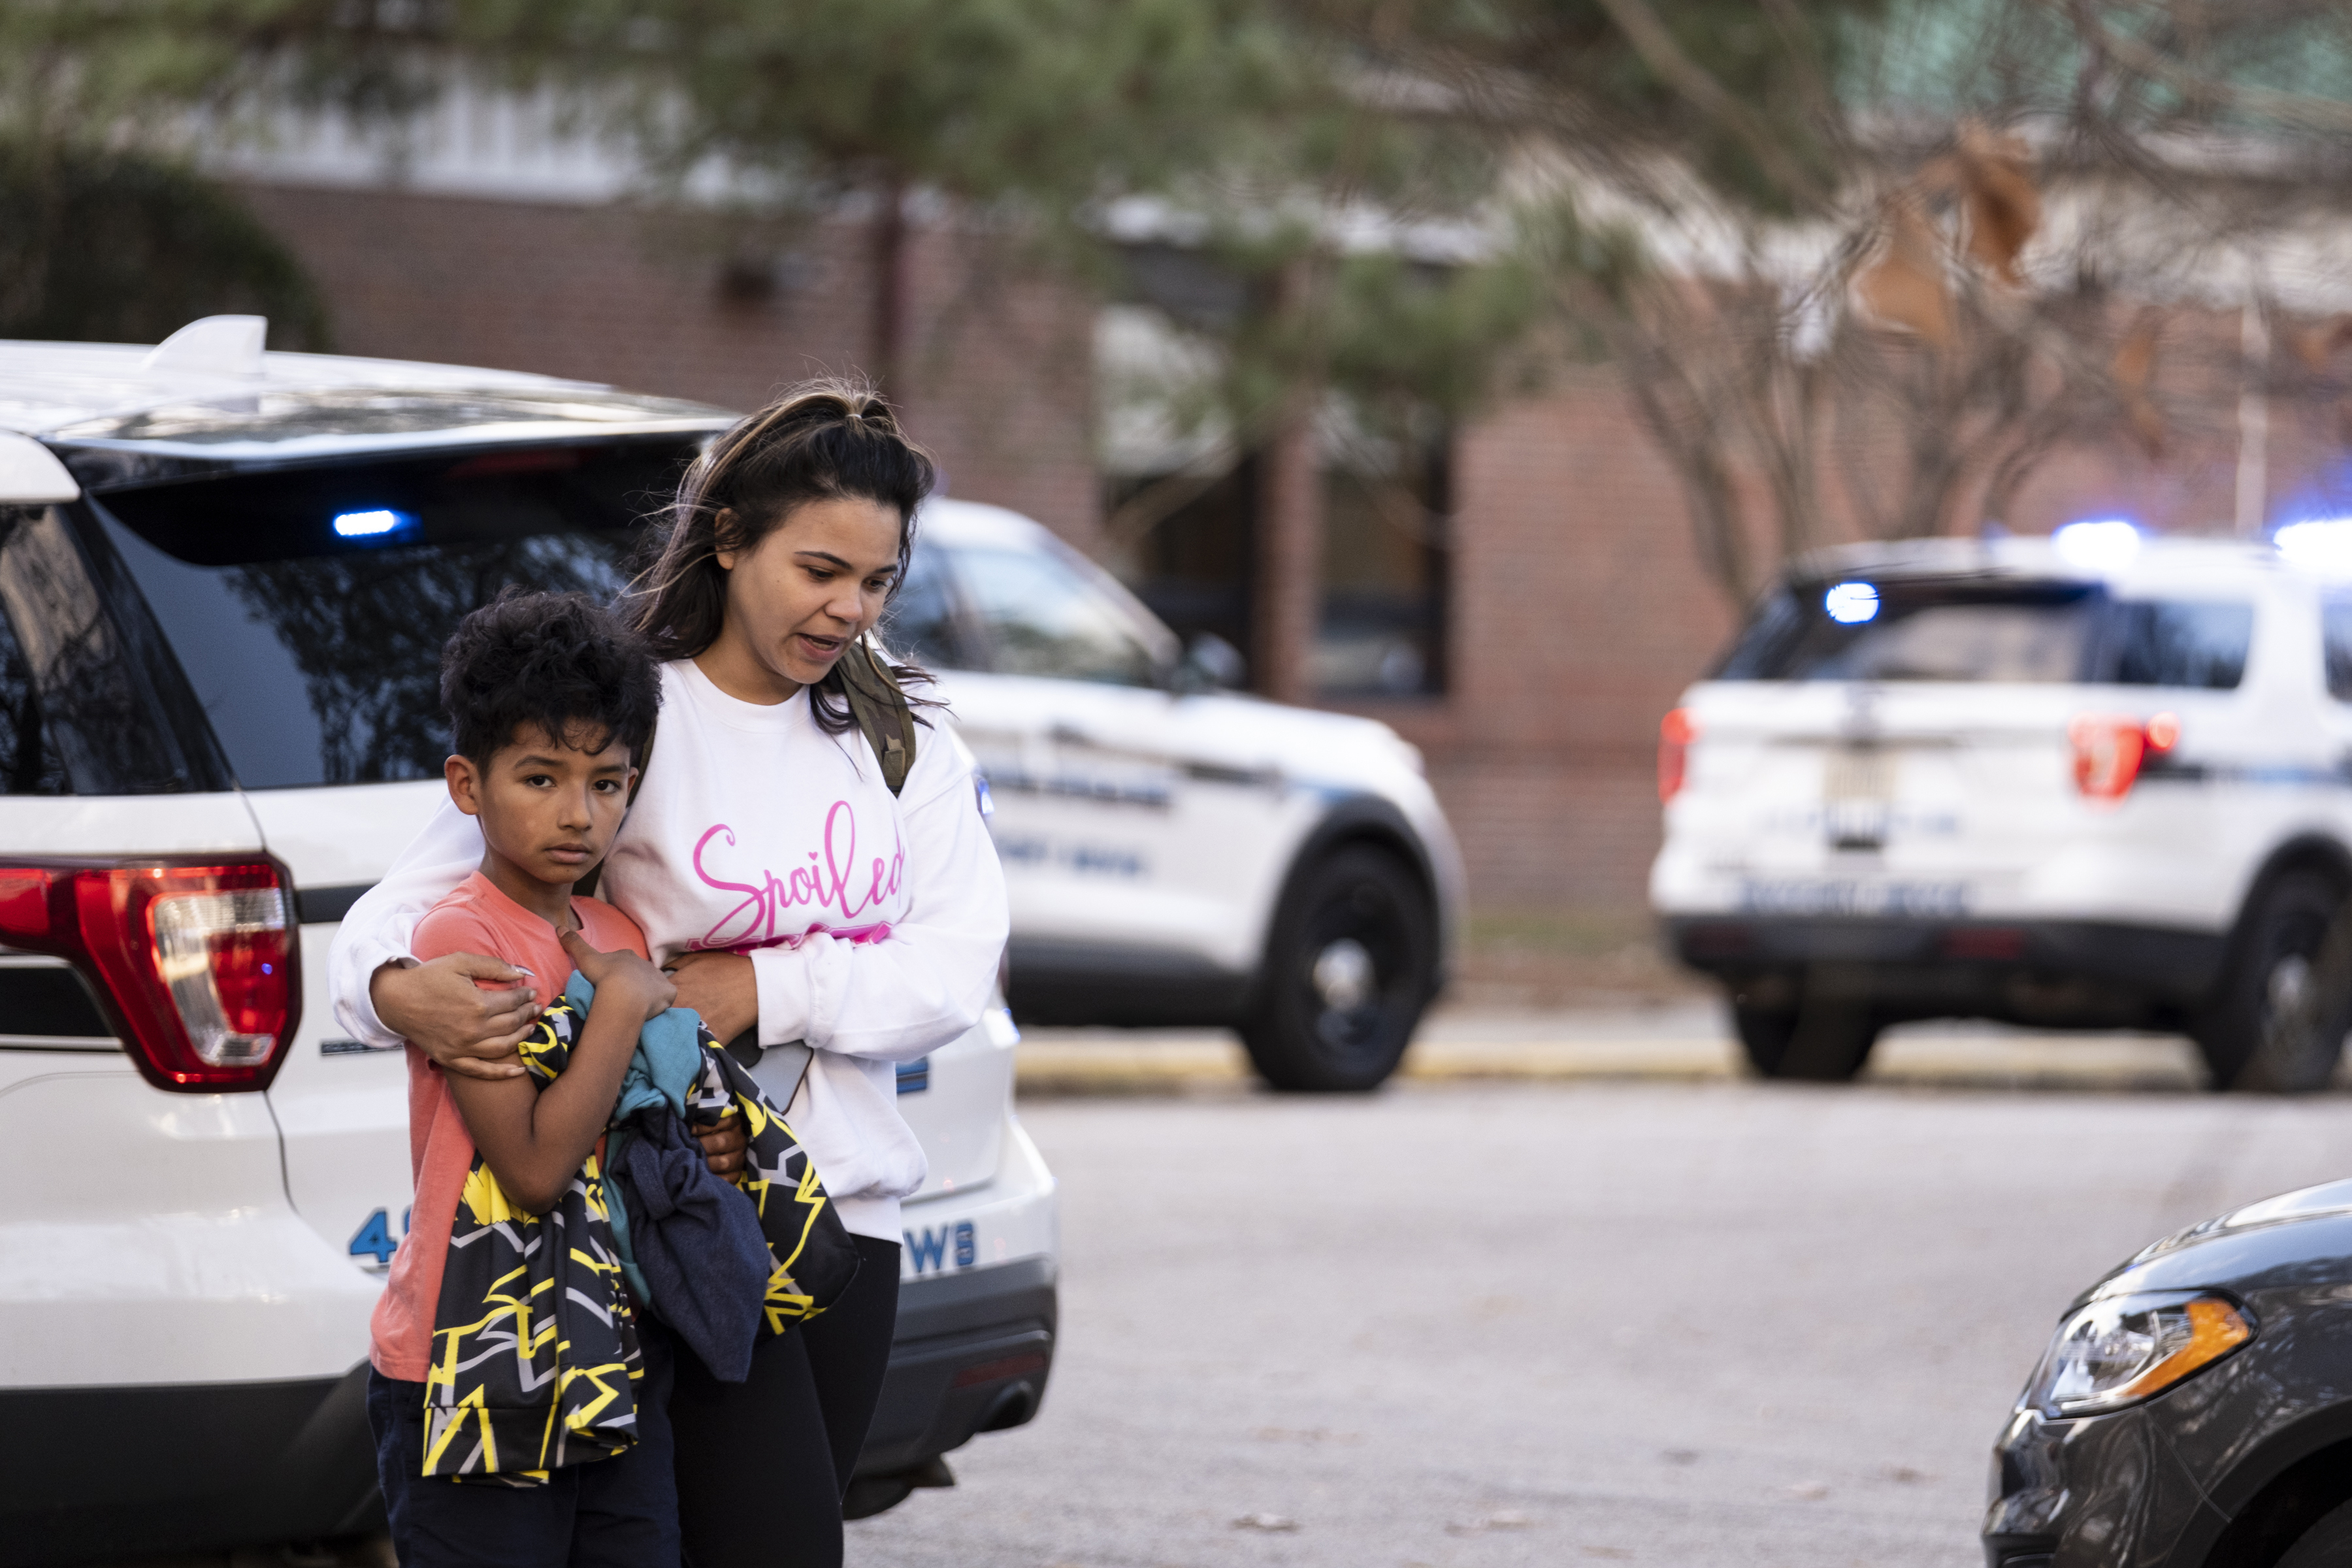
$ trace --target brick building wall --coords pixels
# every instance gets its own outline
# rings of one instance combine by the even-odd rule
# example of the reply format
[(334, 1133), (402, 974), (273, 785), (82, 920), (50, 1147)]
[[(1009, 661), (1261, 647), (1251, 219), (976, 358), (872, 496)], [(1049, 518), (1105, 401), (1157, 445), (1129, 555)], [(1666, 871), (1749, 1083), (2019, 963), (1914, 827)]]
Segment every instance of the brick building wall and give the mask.
[[(344, 188), (247, 184), (246, 202), (298, 255), (327, 299), (338, 352), (530, 371), (753, 409), (782, 386), (814, 374), (860, 370), (871, 361), (866, 237), (853, 225), (814, 226), (773, 264), (770, 289), (729, 284), (722, 258), (639, 209)], [(904, 402), (910, 426), (940, 459), (953, 493), (1013, 507), (1082, 543), (1091, 542), (1100, 510), (1089, 442), (1091, 313), (1068, 294), (1008, 282), (984, 252), (939, 230), (913, 229), (905, 386), (886, 389)]]
[[(1635, 909), (1659, 838), (1654, 752), (1656, 721), (1725, 644), (1738, 618), (1701, 569), (1679, 490), (1607, 371), (1585, 369), (1465, 430), (1454, 453), (1446, 694), (1437, 699), (1339, 703), (1389, 721), (1422, 747), (1466, 855), (1475, 905), (1486, 911)], [(726, 287), (716, 258), (631, 208), (271, 184), (247, 188), (253, 209), (293, 247), (327, 296), (341, 351), (548, 372), (749, 408), (792, 379), (862, 365), (872, 343), (869, 247), (856, 226), (817, 226), (774, 269), (774, 288)], [(972, 237), (916, 228), (904, 400), (912, 429), (941, 458), (952, 493), (1025, 511), (1084, 549), (1097, 544), (1102, 493), (1091, 450), (1093, 305), (1074, 293), (1010, 281)], [(2010, 523), (2030, 533), (2085, 515), (2125, 514), (2161, 528), (2205, 529), (2231, 517), (2235, 446), (2210, 430), (2158, 459), (2130, 449), (2064, 456), (2047, 464), (2020, 495)], [(2273, 430), (2272, 495), (2317, 496), (2344, 437), (2329, 420), (2282, 418)]]
[(1524, 909), (1637, 901), (1659, 834), (1654, 752), (1656, 721), (1730, 632), (1733, 616), (1702, 573), (1673, 476), (1643, 436), (1607, 373), (1585, 372), (1542, 398), (1508, 405), (1464, 434), (1456, 451), (1449, 611), (1449, 692), (1434, 701), (1353, 705), (1389, 721), (1422, 747), (1463, 845), (1476, 900), (1486, 908)]

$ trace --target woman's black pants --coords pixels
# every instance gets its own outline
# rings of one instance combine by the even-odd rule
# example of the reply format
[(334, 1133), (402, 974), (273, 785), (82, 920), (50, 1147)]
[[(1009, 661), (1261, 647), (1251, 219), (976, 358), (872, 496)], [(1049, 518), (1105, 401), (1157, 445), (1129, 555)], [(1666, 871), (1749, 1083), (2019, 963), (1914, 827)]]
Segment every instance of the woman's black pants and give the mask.
[(749, 1379), (739, 1385), (718, 1382), (682, 1342), (677, 1350), (675, 1390), (670, 1407), (681, 1524), (688, 1568), (838, 1568), (843, 1560), (842, 1500), (873, 1416), (887, 1365), (895, 1325), (901, 1250), (898, 1243), (855, 1237), (862, 1265), (848, 1289), (826, 1312), (756, 1348)]

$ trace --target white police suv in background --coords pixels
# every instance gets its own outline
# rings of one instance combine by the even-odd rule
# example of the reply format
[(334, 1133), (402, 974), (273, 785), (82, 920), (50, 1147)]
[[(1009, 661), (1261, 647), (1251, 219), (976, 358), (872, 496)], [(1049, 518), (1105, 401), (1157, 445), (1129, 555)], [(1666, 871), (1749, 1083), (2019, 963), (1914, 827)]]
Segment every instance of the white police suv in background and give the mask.
[[(403, 1057), (341, 1040), (322, 989), (333, 925), (435, 808), (446, 739), (436, 696), (438, 648), (458, 617), (511, 580), (607, 592), (640, 520), (725, 412), (495, 371), (261, 353), (262, 322), (237, 317), (197, 323), (159, 348), (0, 343), (0, 1565), (341, 1535), (380, 1520), (362, 1396), (370, 1316), (411, 1192)], [(901, 1103), (930, 1157), (929, 1184), (905, 1208), (907, 1275), (889, 1376), (850, 1505), (867, 1513), (946, 1478), (943, 1452), (1034, 1414), (1050, 1370), (1056, 1321), (1055, 1187), (1012, 1110), (1013, 1029), (1003, 1013), (900, 1075)]]
[(1276, 1086), (1306, 1090), (1370, 1089), (1392, 1072), (1440, 979), (1463, 886), (1457, 850), (1414, 751), (1384, 725), (1360, 718), (1287, 708), (1219, 689), (1210, 648), (1185, 657), (1173, 635), (1120, 586), (1031, 521), (993, 507), (940, 499), (926, 505), (911, 577), (894, 607), (887, 636), (933, 670), (988, 778), (1012, 904), (1011, 996), (1024, 1022), (1227, 1025), (1238, 1027), (1260, 1073)]
[(1650, 892), (1680, 959), (1722, 979), (1748, 1058), (1764, 1075), (1842, 1079), (1858, 1070), (1885, 1025), (1927, 1016), (1979, 1016), (2044, 1027), (2179, 1029), (2196, 1039), (2216, 1087), (2295, 1091), (2318, 1087), (2334, 1072), (2352, 1014), (2352, 931), (2337, 918), (2352, 888), (2352, 582), (2331, 574), (2352, 557), (2352, 525), (2315, 522), (2281, 531), (2274, 544), (2146, 537), (2124, 521), (2072, 524), (2049, 540), (1938, 541), (1835, 552), (1801, 565), (1759, 610), (1726, 658), (1664, 721), (1659, 761), (1667, 829)]

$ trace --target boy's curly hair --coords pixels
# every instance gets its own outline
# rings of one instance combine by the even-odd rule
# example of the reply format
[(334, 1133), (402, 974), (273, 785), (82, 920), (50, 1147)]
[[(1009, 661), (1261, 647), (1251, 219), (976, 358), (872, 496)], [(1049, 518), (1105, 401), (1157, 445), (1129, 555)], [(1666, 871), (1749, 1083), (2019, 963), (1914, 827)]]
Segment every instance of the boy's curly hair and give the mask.
[(618, 740), (629, 746), (633, 762), (642, 767), (661, 699), (657, 665), (646, 639), (608, 609), (581, 594), (531, 592), (512, 584), (463, 620), (442, 651), (441, 697), (451, 721), (453, 751), (485, 766), (496, 752), (512, 743), (519, 726), (531, 723), (565, 746), (593, 752)]

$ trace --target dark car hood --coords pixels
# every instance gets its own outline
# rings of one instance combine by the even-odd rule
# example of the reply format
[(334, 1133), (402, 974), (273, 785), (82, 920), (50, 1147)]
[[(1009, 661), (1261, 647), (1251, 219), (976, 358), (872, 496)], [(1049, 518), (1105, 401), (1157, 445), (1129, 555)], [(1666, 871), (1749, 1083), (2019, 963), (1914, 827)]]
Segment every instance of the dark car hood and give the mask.
[(2076, 1308), (2096, 1298), (2136, 1292), (2218, 1287), (2243, 1295), (2273, 1289), (2352, 1283), (2352, 1180), (2343, 1180), (2274, 1196), (2200, 1223), (2153, 1244), (2115, 1268), (2076, 1300)]

